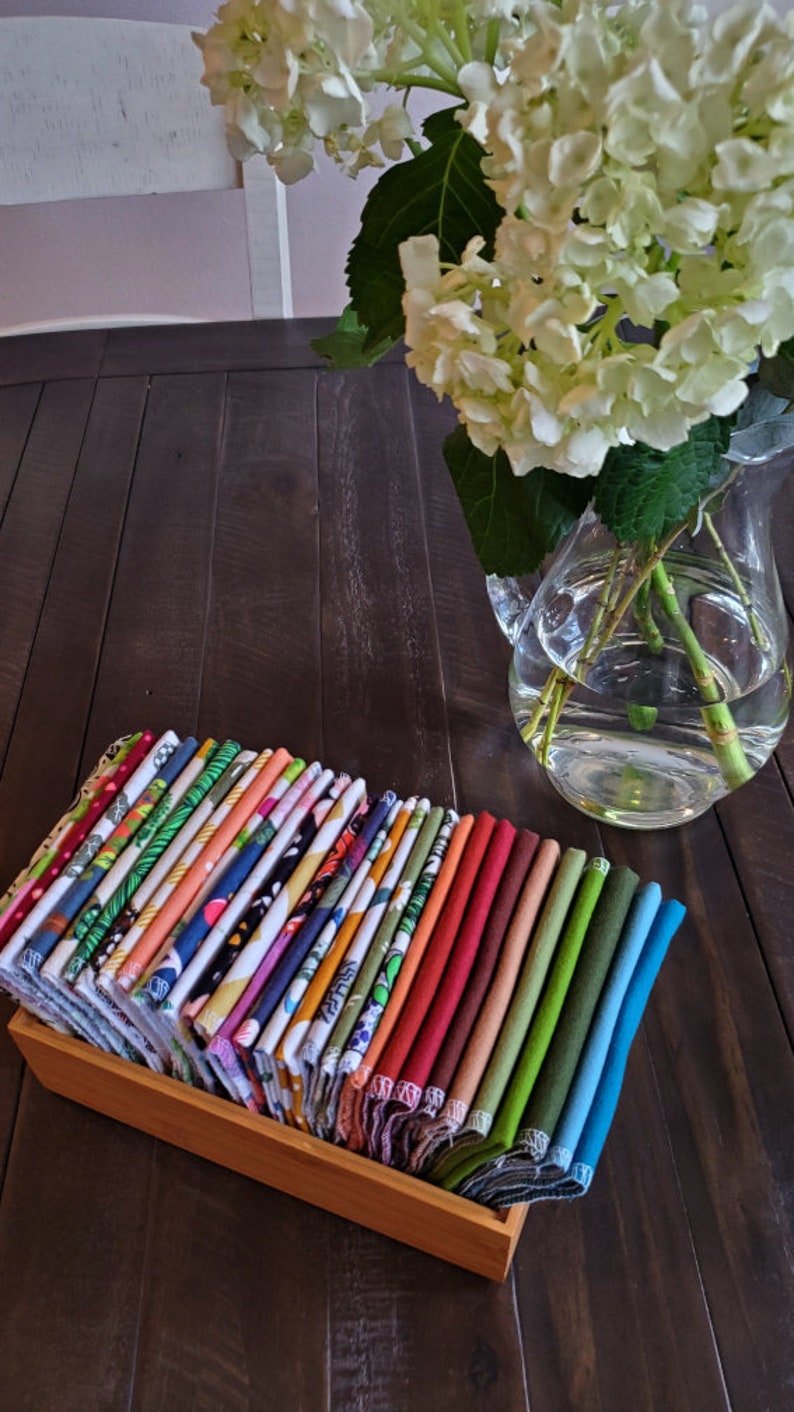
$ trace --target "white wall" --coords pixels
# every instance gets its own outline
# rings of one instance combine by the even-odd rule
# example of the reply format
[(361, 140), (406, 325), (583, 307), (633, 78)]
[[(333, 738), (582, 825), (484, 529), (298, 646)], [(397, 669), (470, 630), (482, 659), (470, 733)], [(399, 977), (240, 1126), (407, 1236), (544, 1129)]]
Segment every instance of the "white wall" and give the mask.
[[(0, 328), (33, 322), (95, 316), (157, 316), (235, 320), (251, 318), (244, 198), (241, 190), (47, 203), (31, 207), (0, 207)], [(346, 301), (343, 267), (371, 178), (352, 182), (324, 159), (322, 168), (287, 193), (295, 315), (339, 314)], [(0, 0), (0, 15), (74, 15), (181, 23), (204, 31), (213, 22), (215, 5), (205, 0), (9, 0)], [(202, 62), (197, 50), (197, 83)]]

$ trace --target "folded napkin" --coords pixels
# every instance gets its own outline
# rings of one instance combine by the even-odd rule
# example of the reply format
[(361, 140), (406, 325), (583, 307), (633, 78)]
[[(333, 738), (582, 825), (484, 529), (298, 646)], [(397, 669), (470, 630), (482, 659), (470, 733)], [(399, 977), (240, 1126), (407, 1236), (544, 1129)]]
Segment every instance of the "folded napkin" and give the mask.
[(481, 1145), (488, 1132), (523, 1046), (571, 910), (577, 900), (580, 914), (575, 918), (578, 934), (584, 934), (597, 893), (582, 903), (577, 894), (587, 857), (581, 850), (567, 849), (563, 855), (543, 909), (504, 1023), (467, 1115), (450, 1148), (429, 1171), (433, 1181), (454, 1184), (454, 1173), (460, 1163), (467, 1164), (466, 1150)]
[[(657, 911), (619, 1009), (614, 1029), (589, 1110), (568, 1167), (558, 1182), (530, 1180), (496, 1184), (478, 1200), (497, 1207), (548, 1197), (572, 1198), (584, 1194), (591, 1184), (618, 1102), (630, 1049), (641, 1020), (654, 982), (669, 945), (685, 914), (685, 908), (676, 900), (663, 901)], [(562, 1148), (555, 1131), (553, 1147)]]
[[(498, 960), (498, 964), (458, 1063), (437, 1117), (428, 1118), (419, 1134), (409, 1162), (409, 1170), (416, 1173), (428, 1170), (462, 1127), (504, 1025), (537, 917), (560, 858), (560, 847), (555, 841), (543, 840), (536, 854), (511, 919)], [(446, 1051), (442, 1049), (438, 1066), (444, 1062)]]
[(552, 975), (548, 991), (488, 1138), (488, 1165), (468, 1176), (458, 1190), (490, 1205), (496, 1188), (532, 1178), (547, 1149), (551, 1132), (562, 1108), (639, 880), (633, 871), (622, 866), (602, 875), (602, 885), (563, 997), (558, 1005)]
[(395, 1166), (405, 1166), (410, 1149), (410, 1116), (418, 1105), (442, 1045), (454, 1028), (464, 991), (488, 931), (488, 924), (495, 915), (498, 946), (526, 870), (526, 862), (519, 847), (518, 865), (509, 881), (509, 893), (502, 906), (498, 905), (499, 893), (517, 841), (516, 829), (503, 819), (496, 826), (463, 922), (451, 952), (440, 984), (434, 993), (391, 1096), (390, 1113), (381, 1130), (381, 1159)]
[(415, 796), (404, 801), (279, 748), (253, 753), (233, 742), (197, 741), (169, 731), (156, 740), (151, 731), (124, 738), (107, 751), (52, 831), (0, 901), (0, 983), (45, 1022), (106, 1051), (236, 1101), (302, 1131), (369, 1155), (490, 1207), (581, 1193), (589, 1186), (614, 1112), (630, 1046), (659, 966), (685, 909), (633, 873), (483, 813), (475, 818)]

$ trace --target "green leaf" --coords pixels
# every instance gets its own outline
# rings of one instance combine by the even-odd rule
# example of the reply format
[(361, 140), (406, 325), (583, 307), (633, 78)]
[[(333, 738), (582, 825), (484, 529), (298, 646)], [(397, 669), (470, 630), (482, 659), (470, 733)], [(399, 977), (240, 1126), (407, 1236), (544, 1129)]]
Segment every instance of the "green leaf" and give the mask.
[(758, 373), (759, 380), (768, 391), (788, 402), (794, 400), (794, 339), (790, 339), (780, 345), (776, 355), (770, 358), (762, 357), (759, 364)]
[(481, 170), (482, 148), (457, 123), (454, 109), (445, 109), (428, 117), (422, 128), (431, 145), (420, 155), (386, 170), (372, 190), (363, 209), (361, 230), (352, 245), (346, 269), (351, 300), (360, 324), (368, 329), (364, 347), (370, 348), (385, 340), (396, 341), (404, 332), (402, 301), (404, 286), (398, 253), (399, 244), (413, 235), (437, 234), (441, 260), (457, 264), (469, 239), (478, 233), (486, 239), (485, 256), (492, 255), (494, 234), (503, 214), (492, 191), (487, 187)]
[(688, 440), (664, 453), (641, 444), (611, 448), (596, 481), (595, 507), (603, 522), (620, 542), (636, 540), (657, 544), (677, 525), (682, 523), (704, 495), (721, 484), (730, 471), (721, 458), (727, 449), (732, 427), (732, 419), (713, 417), (691, 428)]
[(317, 354), (327, 359), (332, 370), (341, 370), (371, 366), (394, 345), (395, 339), (385, 339), (371, 347), (365, 346), (369, 330), (360, 324), (352, 305), (348, 305), (340, 316), (336, 327), (330, 334), (311, 340), (311, 346)]
[(485, 572), (502, 576), (532, 573), (580, 517), (592, 494), (592, 479), (577, 479), (543, 468), (536, 468), (524, 477), (514, 476), (505, 453), (501, 450), (489, 457), (473, 446), (464, 427), (460, 426), (444, 441), (444, 455), (459, 497), (476, 552)]
[(787, 402), (787, 398), (778, 396), (769, 388), (765, 386), (758, 376), (751, 376), (748, 380), (749, 393), (737, 411), (735, 419), (735, 430), (740, 430), (780, 415), (784, 412)]
[(782, 342), (779, 346), (776, 357), (783, 359), (788, 362), (794, 364), (794, 337)]

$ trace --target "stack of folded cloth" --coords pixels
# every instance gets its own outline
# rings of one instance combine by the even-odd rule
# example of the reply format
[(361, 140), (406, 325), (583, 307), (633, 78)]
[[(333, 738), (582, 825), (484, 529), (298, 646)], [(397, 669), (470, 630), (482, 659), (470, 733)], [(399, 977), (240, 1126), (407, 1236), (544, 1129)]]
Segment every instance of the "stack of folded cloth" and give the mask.
[(366, 782), (292, 757), (285, 749), (247, 751), (234, 742), (182, 740), (170, 730), (156, 740), (150, 731), (117, 741), (99, 762), (70, 808), (0, 902), (0, 984), (43, 1021), (103, 1049), (233, 1100), (259, 1113), (497, 1208), (542, 1197), (579, 1195), (588, 1188), (614, 1113), (629, 1050), (653, 982), (685, 909), (632, 872), (484, 814), (460, 816), (423, 798), (368, 793)]

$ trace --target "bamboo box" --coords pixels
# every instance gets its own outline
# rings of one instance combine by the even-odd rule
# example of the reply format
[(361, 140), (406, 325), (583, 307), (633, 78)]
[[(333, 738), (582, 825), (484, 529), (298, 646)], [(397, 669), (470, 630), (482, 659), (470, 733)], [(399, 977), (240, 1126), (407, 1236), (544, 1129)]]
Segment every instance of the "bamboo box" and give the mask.
[(226, 1100), (195, 1089), (52, 1030), (20, 1008), (8, 1029), (34, 1075), (47, 1089), (278, 1190), (488, 1278), (500, 1281), (507, 1275), (528, 1208), (520, 1205), (497, 1213), (423, 1181), (250, 1112)]

